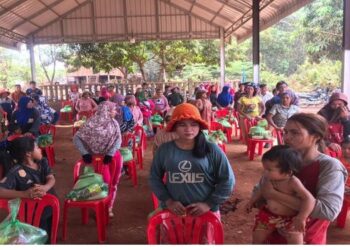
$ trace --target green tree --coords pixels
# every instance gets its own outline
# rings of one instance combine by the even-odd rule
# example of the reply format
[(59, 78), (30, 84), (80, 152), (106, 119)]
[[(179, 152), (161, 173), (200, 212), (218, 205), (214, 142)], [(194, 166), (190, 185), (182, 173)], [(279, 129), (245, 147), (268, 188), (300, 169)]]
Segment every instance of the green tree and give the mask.
[(300, 21), (300, 34), (304, 37), (308, 54), (313, 62), (320, 62), (324, 57), (333, 60), (341, 60), (342, 56), (342, 39), (343, 17), (343, 0), (319, 0), (313, 2), (305, 7), (303, 15)]

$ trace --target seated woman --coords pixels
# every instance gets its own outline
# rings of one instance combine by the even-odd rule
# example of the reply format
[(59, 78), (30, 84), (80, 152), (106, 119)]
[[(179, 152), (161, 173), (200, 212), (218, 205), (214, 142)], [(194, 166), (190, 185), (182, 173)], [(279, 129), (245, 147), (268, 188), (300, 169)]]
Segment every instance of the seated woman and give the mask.
[(326, 144), (329, 150), (335, 154), (341, 151), (341, 144), (344, 139), (350, 134), (350, 119), (349, 108), (347, 107), (348, 103), (347, 96), (342, 93), (334, 93), (330, 98), (328, 103), (317, 113), (322, 116), (327, 120), (328, 124), (328, 136), (326, 139)]
[(163, 95), (162, 91), (159, 87), (158, 89), (157, 87), (155, 96), (153, 97), (154, 105), (155, 103), (154, 111), (158, 113), (162, 116), (164, 116), (169, 109), (170, 108), (168, 102), (167, 98)]
[(14, 133), (14, 128), (17, 127), (13, 125), (19, 125), (19, 126), (21, 130), (22, 134), (35, 136), (35, 137), (39, 135), (39, 129), (41, 122), (40, 114), (39, 111), (34, 108), (34, 104), (32, 99), (29, 97), (25, 96), (20, 98), (18, 105), (18, 109), (13, 113), (9, 128), (10, 133)]
[[(307, 244), (326, 244), (327, 236), (327, 230), (331, 222), (335, 220), (341, 210), (343, 202), (345, 183), (347, 176), (347, 172), (343, 165), (336, 159), (322, 153), (324, 146), (324, 141), (327, 131), (327, 123), (325, 119), (319, 115), (308, 113), (297, 113), (288, 119), (284, 129), (284, 142), (292, 148), (300, 152), (302, 156), (303, 165), (300, 171), (296, 175), (308, 191), (313, 195), (316, 200), (315, 206), (306, 223), (304, 235), (304, 242)], [(280, 202), (293, 209), (299, 209), (300, 203), (298, 197), (291, 197), (287, 194), (280, 191), (277, 183), (266, 182), (260, 188), (266, 199), (272, 199)], [(272, 237), (269, 238), (268, 243), (275, 243), (280, 244), (284, 242), (279, 235), (286, 236), (282, 230), (276, 230)]]
[(125, 98), (125, 105), (129, 108), (132, 113), (135, 124), (142, 126), (143, 122), (143, 115), (140, 108), (136, 105), (136, 99), (134, 95), (127, 95)]
[[(106, 101), (99, 104), (97, 111), (78, 131), (73, 138), (73, 142), (81, 154), (83, 159), (86, 164), (90, 164), (92, 161), (92, 155), (104, 155), (103, 163), (108, 164), (111, 162), (113, 157), (119, 157), (119, 149), (121, 145), (121, 135), (119, 125), (117, 121), (114, 118), (116, 114), (115, 104), (107, 101)], [(107, 168), (103, 175), (105, 183), (106, 182), (112, 181), (113, 185), (117, 185), (118, 184), (121, 171), (121, 166), (116, 166), (116, 177), (114, 180), (110, 180), (110, 174)], [(109, 215), (113, 217), (113, 212), (112, 212), (115, 195), (114, 193), (113, 199), (109, 205)]]
[(256, 96), (256, 88), (255, 84), (251, 83), (247, 83), (246, 86), (246, 96), (242, 96), (239, 100), (238, 103), (239, 121), (242, 133), (242, 135), (244, 142), (246, 142), (248, 135), (245, 130), (247, 130), (245, 128), (244, 119), (261, 119), (261, 117), (264, 112), (265, 107), (260, 97)]
[(48, 105), (44, 96), (42, 96), (34, 95), (33, 98), (34, 103), (34, 107), (39, 111), (41, 120), (41, 124), (56, 124), (59, 118), (59, 113)]
[(217, 101), (217, 105), (218, 103), (220, 107), (226, 107), (230, 106), (233, 102), (233, 98), (231, 94), (229, 93), (230, 89), (230, 87), (228, 86), (224, 86), (221, 93), (218, 96)]
[[(159, 200), (161, 208), (166, 208), (176, 215), (181, 216), (188, 214), (192, 216), (199, 216), (209, 211), (213, 212), (220, 218), (219, 206), (231, 195), (234, 185), (235, 180), (232, 168), (226, 156), (220, 148), (216, 145), (207, 141), (202, 130), (208, 129), (208, 125), (201, 117), (197, 108), (191, 104), (186, 103), (177, 105), (166, 128), (167, 132), (174, 132), (179, 136), (175, 140), (162, 144), (157, 150), (153, 159), (149, 180), (150, 187)], [(166, 182), (163, 181), (166, 174)]]
[(291, 104), (291, 97), (290, 92), (286, 92), (282, 94), (282, 103), (273, 105), (266, 118), (270, 125), (274, 128), (278, 130), (283, 130), (284, 127), (287, 121), (291, 116), (299, 111), (299, 107), (295, 105)]
[(0, 89), (0, 106), (7, 114), (7, 119), (10, 123), (12, 114), (15, 109), (16, 105), (14, 101), (13, 100), (9, 98), (10, 92), (5, 89)]
[(89, 91), (84, 91), (81, 98), (76, 102), (75, 108), (78, 113), (81, 112), (92, 112), (96, 110), (97, 109), (97, 105), (93, 99), (92, 99)]

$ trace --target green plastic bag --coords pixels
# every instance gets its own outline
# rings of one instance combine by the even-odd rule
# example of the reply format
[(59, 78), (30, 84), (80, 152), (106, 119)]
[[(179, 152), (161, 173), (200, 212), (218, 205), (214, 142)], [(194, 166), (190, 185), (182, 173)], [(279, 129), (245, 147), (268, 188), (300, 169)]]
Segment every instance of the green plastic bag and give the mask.
[(60, 112), (66, 113), (71, 112), (72, 112), (72, 107), (68, 105), (64, 106), (61, 110), (60, 108)]
[(21, 201), (18, 197), (18, 199), (11, 200), (8, 202), (10, 210), (10, 214), (5, 218), (5, 220), (0, 223), (0, 244), (45, 244), (48, 239), (47, 233), (46, 231), (28, 224), (20, 222), (17, 218), (16, 220), (20, 205)]
[(222, 126), (227, 128), (231, 128), (232, 126), (226, 118), (221, 118), (216, 121), (222, 125)]
[(132, 153), (130, 149), (126, 147), (122, 147), (119, 149), (122, 156), (123, 157), (123, 161), (124, 163), (132, 160), (133, 158), (133, 157)]
[(163, 118), (158, 114), (156, 114), (152, 116), (151, 115), (150, 120), (153, 125), (158, 125), (158, 126), (162, 124), (163, 120)]
[(53, 139), (51, 134), (46, 134), (38, 136), (37, 140), (38, 146), (43, 148), (53, 144)]
[(83, 174), (80, 175), (79, 178), (75, 184), (72, 191), (71, 191), (65, 196), (69, 199), (76, 200), (95, 200), (104, 198), (108, 196), (108, 185), (105, 183), (103, 181), (102, 175), (95, 173), (93, 167), (85, 166)]
[(208, 139), (209, 141), (214, 143), (217, 144), (224, 144), (222, 143), (227, 142), (227, 138), (225, 134), (224, 134), (222, 130), (216, 130), (218, 131), (213, 131), (213, 132), (209, 134)]

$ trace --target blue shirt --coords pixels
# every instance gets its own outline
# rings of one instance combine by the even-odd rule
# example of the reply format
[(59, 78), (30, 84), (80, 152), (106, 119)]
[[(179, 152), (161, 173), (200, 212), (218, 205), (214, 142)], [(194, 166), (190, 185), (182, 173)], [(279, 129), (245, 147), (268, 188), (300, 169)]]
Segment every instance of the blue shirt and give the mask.
[[(218, 146), (209, 142), (211, 152), (205, 157), (199, 158), (193, 156), (192, 150), (185, 150), (178, 148), (173, 140), (160, 146), (156, 153), (152, 163), (149, 181), (152, 190), (161, 202), (161, 206), (165, 208), (165, 201), (171, 199), (175, 201), (179, 201), (185, 206), (198, 202), (206, 202), (210, 206), (212, 211), (217, 211), (219, 208), (219, 204), (223, 203), (231, 195), (235, 181), (233, 172), (230, 164), (226, 156)], [(166, 172), (166, 181), (164, 185), (163, 181), (163, 177)]]

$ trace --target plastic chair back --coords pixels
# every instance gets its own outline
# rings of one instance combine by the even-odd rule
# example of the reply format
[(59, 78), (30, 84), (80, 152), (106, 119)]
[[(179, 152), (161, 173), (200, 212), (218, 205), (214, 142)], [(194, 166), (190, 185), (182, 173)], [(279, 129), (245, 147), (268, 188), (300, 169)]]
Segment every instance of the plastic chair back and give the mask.
[[(22, 222), (38, 227), (40, 226), (40, 220), (43, 212), (45, 208), (50, 207), (52, 210), (52, 217), (51, 234), (50, 238), (51, 240), (51, 244), (56, 244), (59, 219), (60, 210), (59, 201), (56, 196), (50, 194), (46, 194), (41, 200), (35, 199), (21, 199), (21, 203), (18, 215), (18, 219)], [(0, 208), (6, 209), (8, 211), (8, 199), (0, 199)]]
[(71, 106), (72, 107), (72, 111), (74, 106), (73, 101), (69, 100), (66, 100), (61, 102), (61, 107), (64, 108), (66, 106)]
[(51, 134), (53, 139), (53, 142), (55, 137), (56, 132), (56, 128), (55, 125), (51, 124), (42, 124), (41, 126), (40, 124), (39, 130), (40, 134)]
[[(103, 161), (104, 156), (100, 155), (94, 155), (93, 158), (91, 166), (92, 165), (93, 166), (96, 173), (103, 174), (103, 170), (104, 166)], [(73, 172), (73, 177), (74, 183), (78, 180), (80, 173), (81, 173), (82, 167), (88, 165), (82, 160), (80, 160), (75, 164)], [(113, 157), (112, 160), (110, 164), (109, 163), (109, 168), (111, 180), (114, 179), (116, 172), (116, 165), (115, 160)], [(109, 188), (111, 188), (112, 182), (110, 182), (109, 184), (108, 182)]]
[(215, 111), (215, 112), (214, 114), (217, 119), (219, 118), (223, 118), (227, 116), (229, 114), (229, 110), (225, 108), (226, 109), (223, 109)]
[(150, 218), (147, 229), (148, 244), (223, 244), (223, 228), (219, 219), (211, 211), (197, 217), (193, 217), (189, 215), (184, 216), (178, 216), (172, 213), (168, 210), (164, 210)]
[(122, 135), (122, 140), (121, 147), (127, 147), (131, 149), (133, 153), (135, 150), (136, 138), (134, 134), (130, 133), (126, 133)]
[(222, 125), (223, 124), (219, 124), (221, 123), (215, 121), (211, 121), (210, 126), (210, 131), (215, 131), (220, 130), (224, 131), (224, 129)]

